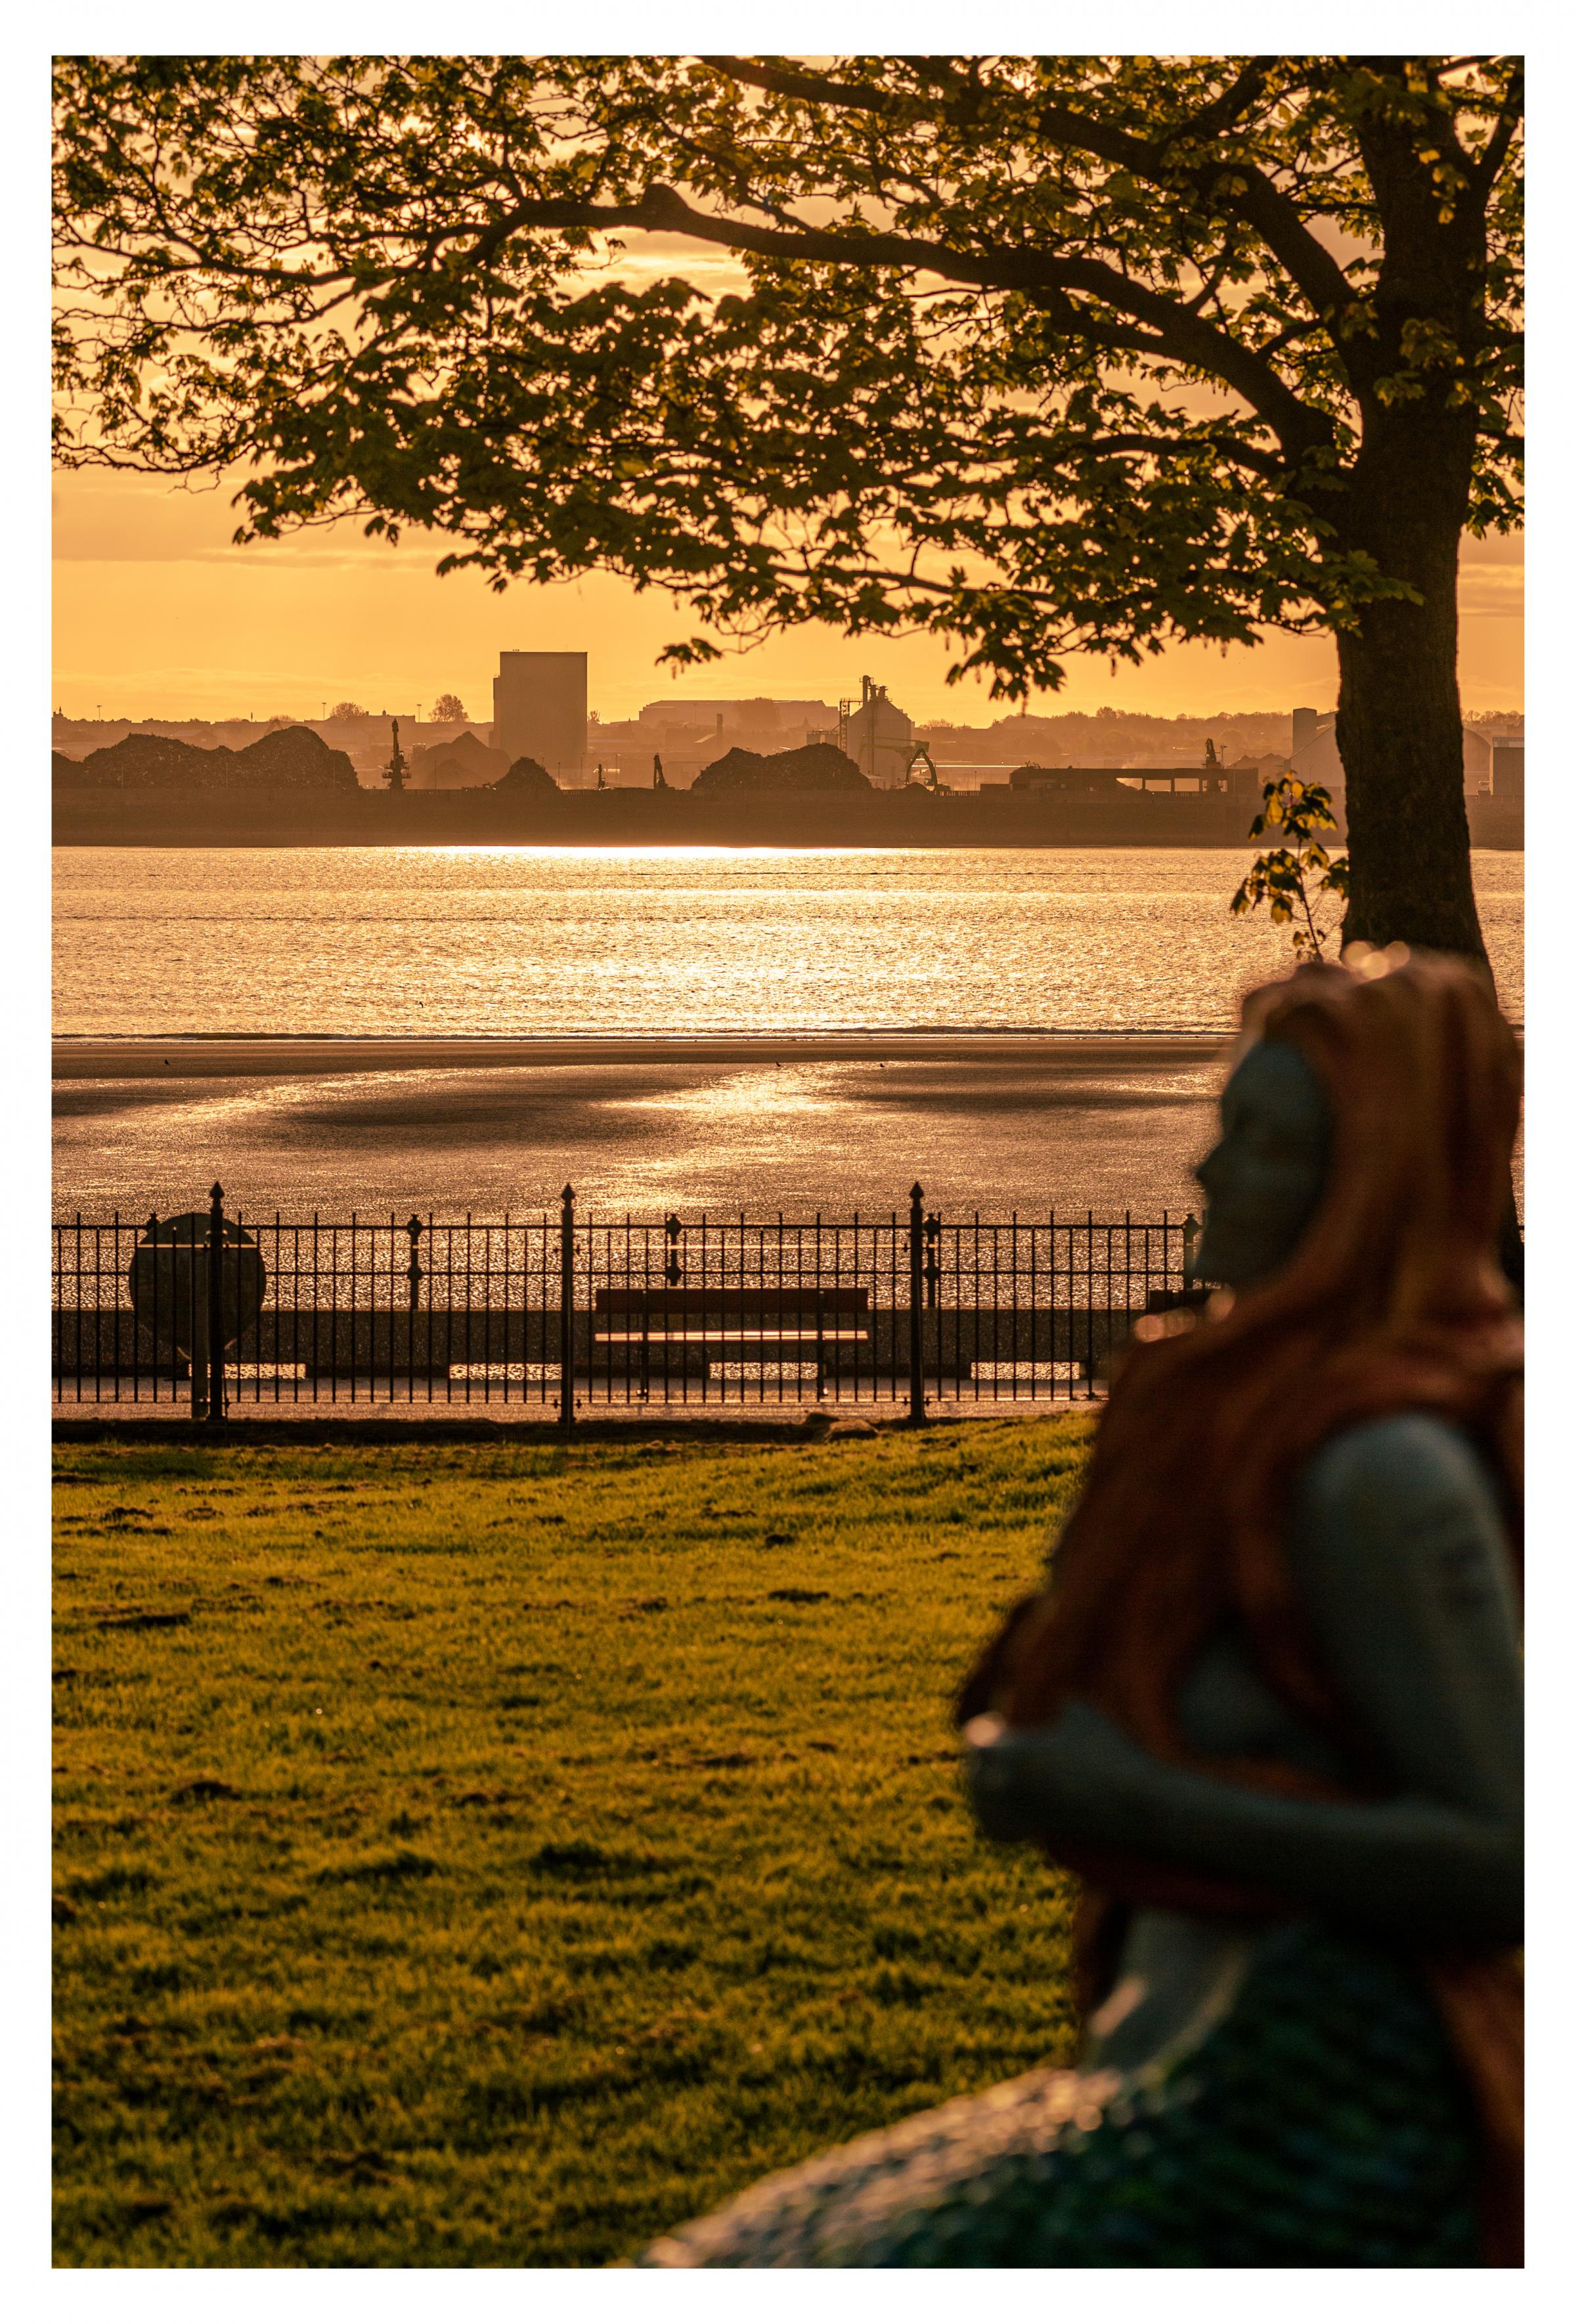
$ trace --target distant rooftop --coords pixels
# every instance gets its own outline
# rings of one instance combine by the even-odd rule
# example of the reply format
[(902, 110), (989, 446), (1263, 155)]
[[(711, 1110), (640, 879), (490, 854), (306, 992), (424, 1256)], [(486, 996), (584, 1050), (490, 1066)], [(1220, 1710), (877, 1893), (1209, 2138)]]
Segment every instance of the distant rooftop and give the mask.
[(768, 697), (687, 698), (668, 696), (642, 706), (637, 716), (641, 723), (681, 724), (707, 723), (721, 716), (732, 722), (790, 723), (807, 718), (837, 719), (836, 706), (817, 700)]

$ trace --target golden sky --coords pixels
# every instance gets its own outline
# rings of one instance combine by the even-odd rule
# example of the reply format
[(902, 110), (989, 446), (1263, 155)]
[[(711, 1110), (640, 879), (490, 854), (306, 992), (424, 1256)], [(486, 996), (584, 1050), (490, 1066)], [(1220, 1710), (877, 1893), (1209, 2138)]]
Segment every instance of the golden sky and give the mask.
[[(410, 711), (452, 689), (475, 720), (488, 719), (499, 650), (586, 650), (592, 707), (606, 719), (630, 716), (660, 696), (775, 696), (836, 701), (869, 673), (917, 720), (983, 724), (1002, 714), (978, 684), (946, 687), (947, 649), (930, 638), (853, 641), (811, 624), (677, 680), (654, 667), (660, 648), (698, 625), (666, 595), (599, 575), (551, 588), (521, 583), (496, 595), (475, 575), (435, 576), (444, 542), (413, 537), (393, 549), (346, 525), (238, 549), (226, 488), (190, 493), (155, 480), (83, 471), (56, 479), (53, 704), (71, 715), (144, 718), (318, 715), (322, 706), (350, 697), (371, 710)], [(1328, 641), (1270, 635), (1254, 650), (1187, 647), (1114, 676), (1100, 658), (1073, 658), (1061, 695), (1037, 699), (1035, 708), (1090, 710), (1103, 704), (1168, 716), (1334, 704), (1335, 657)], [(1464, 544), (1461, 678), (1465, 709), (1519, 709), (1523, 700), (1522, 540)]]

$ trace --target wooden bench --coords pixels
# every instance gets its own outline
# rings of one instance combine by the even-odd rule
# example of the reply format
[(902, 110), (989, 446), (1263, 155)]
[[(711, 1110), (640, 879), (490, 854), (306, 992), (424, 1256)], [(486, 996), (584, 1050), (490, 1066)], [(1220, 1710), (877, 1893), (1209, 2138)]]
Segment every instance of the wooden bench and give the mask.
[(594, 1292), (591, 1340), (593, 1359), (647, 1369), (654, 1356), (706, 1364), (745, 1360), (765, 1365), (813, 1361), (824, 1370), (871, 1351), (871, 1323), (869, 1289), (858, 1287), (752, 1287), (747, 1286), (707, 1288), (601, 1288)]

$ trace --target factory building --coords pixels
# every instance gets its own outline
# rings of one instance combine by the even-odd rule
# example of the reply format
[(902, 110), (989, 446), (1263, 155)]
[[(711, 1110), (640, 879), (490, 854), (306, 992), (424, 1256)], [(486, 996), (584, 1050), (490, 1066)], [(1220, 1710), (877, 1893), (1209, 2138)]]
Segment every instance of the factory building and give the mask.
[(1502, 740), (1495, 739), (1490, 746), (1490, 775), (1488, 787), (1492, 797), (1523, 802), (1525, 798), (1525, 742), (1522, 736)]
[(904, 784), (915, 747), (913, 721), (889, 699), (886, 688), (866, 677), (862, 679), (862, 699), (856, 709), (850, 704), (840, 706), (841, 747), (876, 788), (899, 788)]

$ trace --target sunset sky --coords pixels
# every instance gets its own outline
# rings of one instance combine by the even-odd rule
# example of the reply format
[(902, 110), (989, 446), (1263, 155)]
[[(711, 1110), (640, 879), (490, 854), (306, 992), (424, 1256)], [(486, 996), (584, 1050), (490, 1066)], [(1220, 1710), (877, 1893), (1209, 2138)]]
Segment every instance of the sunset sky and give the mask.
[[(698, 626), (672, 599), (601, 575), (551, 588), (521, 583), (496, 595), (475, 575), (435, 576), (445, 542), (413, 536), (393, 549), (348, 525), (236, 549), (227, 488), (189, 493), (155, 480), (85, 471), (56, 478), (53, 703), (71, 715), (145, 718), (318, 715), (323, 704), (351, 697), (370, 709), (410, 710), (453, 689), (476, 721), (487, 719), (500, 650), (585, 650), (590, 657), (590, 706), (605, 718), (627, 717), (660, 695), (855, 696), (866, 670), (916, 719), (982, 724), (1000, 715), (980, 685), (946, 687), (947, 650), (930, 638), (854, 641), (810, 625), (677, 681), (654, 666), (661, 647)], [(1270, 635), (1257, 650), (1177, 648), (1140, 669), (1074, 658), (1062, 695), (1035, 707), (1088, 710), (1104, 704), (1165, 715), (1334, 705), (1335, 656), (1328, 641)], [(1464, 545), (1461, 676), (1466, 709), (1519, 709), (1523, 700), (1522, 544), (1519, 537)]]

